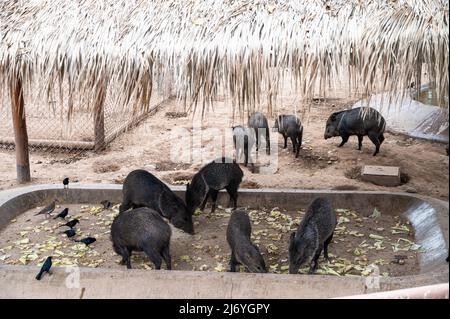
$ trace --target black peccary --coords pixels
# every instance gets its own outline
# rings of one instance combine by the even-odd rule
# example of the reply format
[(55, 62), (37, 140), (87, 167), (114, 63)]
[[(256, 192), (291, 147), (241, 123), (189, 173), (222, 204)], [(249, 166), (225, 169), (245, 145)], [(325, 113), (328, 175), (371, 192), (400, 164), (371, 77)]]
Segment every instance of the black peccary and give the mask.
[(324, 138), (326, 139), (337, 136), (342, 136), (342, 141), (338, 147), (342, 147), (348, 140), (351, 135), (358, 135), (358, 150), (361, 150), (363, 138), (366, 134), (376, 147), (375, 151), (373, 155), (374, 157), (379, 152), (380, 146), (383, 142), (385, 138), (383, 134), (386, 126), (386, 122), (382, 115), (376, 110), (372, 108), (368, 108), (365, 118), (362, 113), (363, 109), (361, 108), (355, 108), (353, 109), (332, 113), (326, 123)]
[(194, 234), (194, 230), (192, 216), (188, 211), (184, 202), (169, 189), (170, 188), (152, 174), (144, 170), (134, 170), (128, 174), (123, 185), (123, 201), (118, 212), (123, 212), (130, 208), (147, 207), (154, 209), (164, 217), (168, 219), (176, 227), (190, 234)]
[(240, 264), (246, 267), (250, 272), (259, 273), (266, 273), (267, 269), (263, 258), (258, 247), (251, 242), (251, 225), (249, 217), (245, 211), (237, 210), (232, 213), (227, 228), (227, 236), (226, 234), (227, 241), (231, 249), (230, 268), (231, 273), (236, 271), (236, 265)]
[(314, 273), (318, 265), (318, 260), (323, 248), (325, 257), (328, 261), (328, 246), (332, 239), (336, 223), (336, 216), (329, 200), (320, 197), (313, 200), (308, 209), (296, 232), (291, 233), (289, 244), (289, 273), (293, 274), (297, 273), (300, 266), (306, 263), (311, 263), (309, 273)]
[(248, 126), (249, 128), (253, 128), (255, 132), (256, 142), (256, 150), (258, 153), (261, 141), (261, 137), (265, 136), (264, 137), (266, 141), (266, 151), (267, 155), (270, 155), (270, 136), (269, 131), (270, 131), (267, 119), (263, 113), (259, 112), (255, 112), (249, 117), (248, 122)]
[(237, 208), (238, 189), (243, 177), (243, 172), (237, 163), (234, 162), (229, 158), (222, 157), (206, 165), (197, 172), (193, 177), (191, 183), (188, 183), (186, 189), (186, 202), (188, 210), (191, 214), (201, 205), (200, 209), (204, 209), (208, 198), (210, 195), (212, 202), (211, 214), (215, 211), (217, 197), (220, 189), (226, 189), (230, 197), (230, 206), (233, 201), (233, 207)]
[(122, 263), (126, 264), (128, 269), (132, 269), (130, 259), (132, 251), (144, 251), (145, 253), (154, 264), (156, 269), (161, 269), (162, 260), (165, 261), (167, 269), (171, 269), (170, 245), (171, 231), (170, 227), (155, 210), (146, 207), (142, 207), (120, 213), (114, 220), (111, 226), (111, 237), (114, 251), (122, 257)]
[(239, 163), (243, 153), (244, 157), (244, 165), (247, 166), (250, 158), (250, 163), (254, 164), (251, 158), (251, 151), (253, 147), (254, 143), (254, 139), (253, 132), (247, 128), (240, 126), (236, 126), (232, 128), (233, 130), (233, 141), (234, 147), (236, 154), (236, 159)]
[(297, 159), (302, 144), (303, 127), (300, 121), (297, 116), (293, 115), (279, 115), (275, 121), (274, 128), (278, 129), (278, 132), (283, 135), (284, 141), (284, 148), (287, 148), (287, 142), (288, 136), (291, 140), (293, 145), (293, 151)]

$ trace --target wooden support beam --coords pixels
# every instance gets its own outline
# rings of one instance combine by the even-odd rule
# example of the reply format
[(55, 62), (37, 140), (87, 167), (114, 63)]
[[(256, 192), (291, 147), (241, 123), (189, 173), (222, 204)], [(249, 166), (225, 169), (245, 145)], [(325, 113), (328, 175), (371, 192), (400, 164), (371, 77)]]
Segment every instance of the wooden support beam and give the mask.
[(25, 183), (31, 180), (29, 159), (28, 140), (23, 94), (22, 83), (20, 79), (15, 79), (10, 82), (10, 93), (12, 112), (13, 125), (15, 140), (16, 163), (17, 175), (17, 181), (20, 183)]
[(106, 145), (105, 140), (104, 114), (104, 105), (106, 94), (106, 87), (101, 87), (98, 93), (94, 108), (94, 151), (100, 151), (104, 149)]

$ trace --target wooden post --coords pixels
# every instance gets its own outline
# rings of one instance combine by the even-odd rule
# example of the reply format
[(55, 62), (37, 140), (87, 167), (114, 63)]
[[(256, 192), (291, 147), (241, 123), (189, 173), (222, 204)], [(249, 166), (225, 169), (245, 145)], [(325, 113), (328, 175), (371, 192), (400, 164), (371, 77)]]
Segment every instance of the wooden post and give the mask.
[(104, 149), (106, 145), (105, 144), (105, 140), (104, 117), (104, 104), (106, 93), (106, 88), (102, 86), (99, 90), (95, 103), (94, 110), (94, 151), (100, 151)]
[(23, 94), (22, 83), (20, 79), (15, 79), (10, 82), (10, 93), (12, 112), (13, 124), (15, 140), (16, 163), (17, 179), (19, 183), (25, 183), (31, 181), (29, 159), (28, 140)]

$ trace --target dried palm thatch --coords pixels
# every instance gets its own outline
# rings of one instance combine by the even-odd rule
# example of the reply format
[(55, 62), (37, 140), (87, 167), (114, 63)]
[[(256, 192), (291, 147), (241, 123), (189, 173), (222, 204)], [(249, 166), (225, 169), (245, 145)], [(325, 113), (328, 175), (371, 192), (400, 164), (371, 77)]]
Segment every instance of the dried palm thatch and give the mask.
[[(142, 101), (132, 105), (136, 108), (147, 107), (155, 77), (172, 76), (175, 93), (187, 102), (192, 111), (208, 111), (220, 90), (230, 93), (233, 108), (241, 114), (257, 108), (263, 96), (268, 99), (268, 112), (273, 111), (272, 102), (283, 87), (283, 78), (290, 77), (293, 86), (300, 96), (309, 97), (316, 93), (324, 95), (332, 80), (348, 80), (351, 85), (367, 95), (375, 91), (403, 91), (413, 81), (420, 81), (424, 72), (436, 85), (440, 98), (447, 94), (449, 82), (448, 70), (449, 34), (448, 28), (449, 8), (448, 1), (440, 0), (415, 1), (411, 0), (331, 0), (327, 1), (247, 0), (152, 0), (98, 0), (48, 0), (6, 1), (0, 0), (0, 87), (4, 88), (15, 79), (20, 78), (26, 90), (38, 84), (38, 94), (49, 94), (58, 87), (62, 99), (61, 82), (66, 81), (70, 84), (67, 99), (81, 98), (85, 107), (95, 110), (92, 103), (100, 98), (105, 89), (114, 88), (118, 107), (129, 105), (129, 100)], [(439, 103), (448, 110), (448, 100), (441, 99)]]

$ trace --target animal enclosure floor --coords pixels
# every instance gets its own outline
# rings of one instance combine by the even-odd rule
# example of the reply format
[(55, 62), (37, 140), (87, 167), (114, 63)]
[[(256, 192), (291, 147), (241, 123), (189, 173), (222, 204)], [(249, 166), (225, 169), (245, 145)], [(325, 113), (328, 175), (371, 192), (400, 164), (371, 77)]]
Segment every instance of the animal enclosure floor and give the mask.
[[(100, 205), (63, 205), (55, 209), (54, 216), (67, 206), (70, 210), (65, 222), (60, 219), (46, 218), (42, 215), (34, 216), (37, 212), (38, 208), (25, 212), (12, 221), (0, 234), (0, 263), (18, 265), (41, 265), (47, 256), (53, 256), (53, 266), (77, 265), (87, 267), (126, 269), (126, 266), (119, 264), (121, 258), (113, 252), (110, 236), (110, 226), (114, 218), (118, 213), (117, 205), (105, 211)], [(354, 211), (343, 208), (336, 208), (338, 225), (332, 242), (329, 247), (331, 261), (327, 262), (321, 257), (317, 273), (337, 276), (352, 275), (361, 276), (376, 275), (393, 276), (413, 275), (419, 272), (418, 257), (420, 247), (414, 243), (414, 235), (412, 227), (406, 222), (385, 212), (374, 211), (373, 216), (363, 217)], [(226, 241), (226, 230), (231, 210), (219, 207), (214, 214), (210, 214), (210, 208), (208, 204), (204, 212), (197, 211), (194, 217), (195, 235), (192, 236), (172, 227), (171, 250), (173, 270), (216, 271), (228, 271), (230, 250)], [(296, 229), (304, 213), (304, 208), (297, 211), (284, 211), (277, 208), (258, 210), (247, 208), (252, 222), (252, 239), (260, 248), (269, 271), (273, 273), (288, 273), (288, 255), (287, 251), (290, 232)], [(81, 243), (77, 243), (59, 233), (69, 228), (59, 226), (73, 218), (78, 218), (81, 222), (76, 226), (77, 234), (74, 238), (79, 239), (88, 236), (96, 237), (97, 241), (88, 247)], [(133, 252), (131, 264), (134, 269), (150, 269), (154, 266), (143, 252)], [(404, 258), (404, 264), (398, 264), (395, 255)], [(303, 267), (300, 272), (305, 273), (308, 268)]]
[[(444, 144), (425, 141), (398, 134), (386, 133), (386, 139), (377, 156), (372, 156), (374, 146), (367, 137), (364, 138), (362, 151), (357, 151), (357, 138), (353, 135), (347, 144), (338, 149), (341, 138), (324, 140), (325, 121), (331, 113), (346, 108), (355, 101), (347, 97), (345, 91), (331, 95), (327, 100), (318, 102), (302, 101), (299, 107), (303, 110), (311, 110), (299, 114), (304, 127), (304, 135), (302, 148), (297, 159), (292, 155), (292, 143), (288, 141), (288, 149), (282, 149), (282, 136), (271, 131), (274, 139), (278, 140), (277, 171), (273, 174), (263, 174), (253, 173), (242, 166), (244, 173), (242, 188), (277, 188), (359, 190), (371, 190), (395, 192), (412, 192), (447, 200), (449, 195), (449, 158), (446, 153)], [(171, 100), (162, 105), (156, 113), (149, 117), (138, 126), (121, 135), (108, 146), (106, 150), (98, 153), (88, 152), (73, 153), (31, 152), (30, 159), (32, 180), (30, 184), (53, 183), (60, 183), (64, 177), (70, 177), (71, 182), (96, 183), (122, 183), (127, 174), (135, 169), (146, 169), (169, 184), (179, 184), (191, 178), (201, 166), (217, 157), (209, 152), (204, 146), (212, 139), (211, 134), (207, 134), (207, 129), (217, 129), (230, 133), (226, 140), (232, 146), (231, 125), (244, 124), (246, 120), (232, 119), (229, 100), (215, 101), (215, 112), (206, 113), (202, 126), (202, 145), (194, 145), (190, 155), (200, 157), (202, 161), (184, 162), (184, 157), (177, 153), (179, 147), (184, 145), (177, 132), (184, 129), (193, 136), (199, 132), (193, 132), (193, 122), (198, 121), (197, 117), (179, 117), (165, 116), (169, 112), (184, 111), (181, 103)], [(385, 187), (362, 181), (358, 174), (364, 165), (398, 166), (408, 178), (407, 183), (394, 187)], [(14, 152), (0, 149), (0, 190), (22, 186), (16, 183), (16, 158)], [(295, 104), (289, 95), (282, 103), (280, 113), (293, 114)], [(269, 125), (273, 127), (274, 117), (268, 117)], [(224, 155), (232, 156), (232, 149)]]

